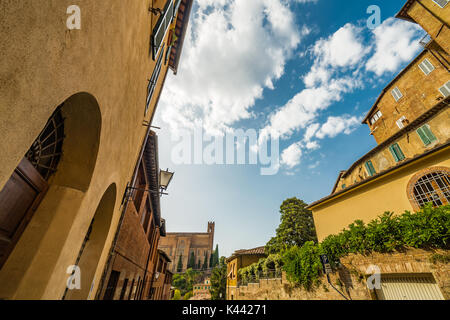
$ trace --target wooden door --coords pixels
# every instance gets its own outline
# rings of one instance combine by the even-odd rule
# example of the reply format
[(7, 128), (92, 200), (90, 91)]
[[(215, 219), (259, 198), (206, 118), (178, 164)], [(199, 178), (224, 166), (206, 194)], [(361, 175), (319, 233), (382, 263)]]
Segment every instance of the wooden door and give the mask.
[(3, 266), (39, 205), (48, 188), (48, 184), (28, 160), (24, 158), (16, 169), (13, 174), (4, 187), (0, 192), (0, 269)]

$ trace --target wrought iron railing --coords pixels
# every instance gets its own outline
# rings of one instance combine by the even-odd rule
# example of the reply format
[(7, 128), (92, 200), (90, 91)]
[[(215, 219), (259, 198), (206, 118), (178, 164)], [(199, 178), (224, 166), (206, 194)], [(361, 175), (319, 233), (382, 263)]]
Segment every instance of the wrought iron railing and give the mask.
[(260, 280), (277, 279), (281, 279), (282, 277), (282, 271), (280, 270), (268, 270), (266, 271), (259, 271), (256, 275), (246, 276), (241, 277), (238, 281), (238, 286), (247, 286), (248, 284), (255, 283), (259, 283)]

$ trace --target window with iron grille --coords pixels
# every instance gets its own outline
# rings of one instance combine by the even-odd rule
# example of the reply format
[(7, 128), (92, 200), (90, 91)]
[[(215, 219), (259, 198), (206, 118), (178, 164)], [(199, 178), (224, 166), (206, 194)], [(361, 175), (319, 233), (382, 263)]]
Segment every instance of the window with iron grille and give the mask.
[(156, 65), (151, 78), (149, 81), (148, 87), (148, 91), (146, 105), (145, 114), (147, 114), (150, 104), (152, 98), (155, 91), (156, 86), (161, 71), (162, 63), (162, 58), (163, 54), (161, 53), (158, 58)]
[(450, 176), (448, 172), (442, 171), (440, 170), (423, 176), (415, 183), (413, 189), (413, 193), (411, 196), (411, 200), (415, 201), (415, 202), (419, 208), (431, 202), (435, 208), (443, 205), (448, 205), (450, 202)]
[(153, 60), (155, 60), (159, 53), (161, 48), (163, 48), (163, 42), (169, 28), (169, 27), (173, 20), (174, 12), (174, 0), (168, 0), (166, 4), (163, 12), (160, 16), (154, 28), (151, 36), (151, 40), (152, 54)]

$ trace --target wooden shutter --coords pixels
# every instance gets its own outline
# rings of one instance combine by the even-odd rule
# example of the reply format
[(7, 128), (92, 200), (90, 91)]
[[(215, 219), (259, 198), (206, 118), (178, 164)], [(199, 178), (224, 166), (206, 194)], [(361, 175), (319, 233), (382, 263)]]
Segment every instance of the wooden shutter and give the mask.
[(48, 184), (28, 160), (24, 158), (16, 169), (11, 177), (0, 192), (0, 268), (2, 267), (28, 224), (46, 192), (48, 188)]
[(432, 132), (429, 126), (427, 125), (425, 125), (421, 127), (416, 131), (423, 142), (425, 146), (427, 146), (431, 144), (433, 142), (437, 140), (437, 139)]
[(399, 145), (396, 143), (389, 147), (389, 149), (395, 160), (397, 162), (401, 161), (405, 159), (405, 157)]
[(365, 163), (365, 164), (367, 171), (370, 176), (372, 176), (376, 174), (376, 172), (373, 165), (371, 161), (370, 160)]

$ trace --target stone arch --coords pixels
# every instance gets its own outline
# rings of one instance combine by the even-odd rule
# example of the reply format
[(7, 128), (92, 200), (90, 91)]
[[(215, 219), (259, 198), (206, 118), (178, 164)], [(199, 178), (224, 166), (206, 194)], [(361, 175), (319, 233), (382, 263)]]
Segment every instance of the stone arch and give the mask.
[(107, 240), (111, 225), (115, 207), (117, 194), (117, 188), (115, 183), (112, 183), (104, 193), (96, 210), (93, 218), (80, 249), (75, 265), (79, 267), (81, 271), (81, 290), (67, 290), (63, 298), (71, 300), (76, 300), (87, 299), (94, 296), (93, 288), (95, 287), (94, 282), (95, 281), (94, 276), (97, 270), (99, 261)]
[(414, 197), (414, 192), (416, 185), (420, 179), (428, 175), (441, 172), (447, 174), (445, 175), (450, 176), (450, 169), (449, 167), (441, 166), (434, 166), (436, 167), (432, 167), (425, 169), (421, 170), (412, 176), (412, 177), (408, 183), (407, 190), (407, 197), (409, 200), (412, 206), (415, 211), (419, 211), (420, 210), (420, 206), (416, 200), (415, 195)]
[[(100, 107), (95, 97), (84, 91), (71, 96), (61, 103), (56, 104), (54, 110), (60, 110), (64, 121), (64, 140), (62, 146), (62, 154), (55, 172), (48, 180), (48, 186), (35, 208), (16, 244), (0, 271), (0, 298), (12, 298), (39, 299), (44, 291), (48, 280), (51, 276), (55, 264), (63, 249), (69, 232), (74, 222), (85, 195), (90, 185), (96, 163), (99, 148), (102, 123)], [(34, 276), (39, 269), (40, 277)]]

